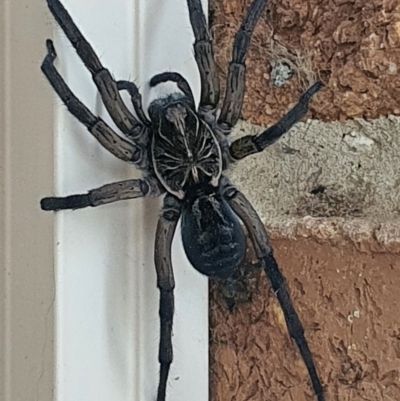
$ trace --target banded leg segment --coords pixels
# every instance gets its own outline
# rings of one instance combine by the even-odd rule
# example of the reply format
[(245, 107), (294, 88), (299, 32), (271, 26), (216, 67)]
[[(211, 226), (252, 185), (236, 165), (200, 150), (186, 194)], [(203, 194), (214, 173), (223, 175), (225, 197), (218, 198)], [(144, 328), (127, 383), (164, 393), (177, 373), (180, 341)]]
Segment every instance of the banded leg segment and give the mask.
[(93, 207), (115, 202), (117, 201), (131, 199), (153, 195), (159, 195), (160, 191), (158, 190), (147, 181), (142, 179), (133, 179), (105, 185), (101, 187), (91, 190), (86, 194), (80, 194), (63, 197), (51, 197), (43, 198), (40, 203), (42, 210), (55, 211), (69, 209), (78, 209), (91, 206)]
[(125, 134), (134, 137), (139, 134), (135, 131), (142, 131), (142, 124), (133, 116), (124, 103), (119, 93), (117, 84), (108, 70), (104, 68), (93, 49), (76, 26), (68, 12), (59, 0), (47, 0), (48, 6), (54, 17), (76, 50), (80, 58), (91, 73), (105, 106), (111, 117), (119, 129)]
[(232, 128), (237, 122), (240, 116), (243, 102), (245, 87), (245, 72), (246, 74), (245, 60), (253, 31), (266, 5), (267, 0), (254, 0), (250, 6), (244, 19), (238, 31), (235, 36), (232, 54), (232, 60), (229, 67), (224, 100), (222, 107), (220, 116), (218, 120), (218, 124), (223, 125), (225, 129)]
[(157, 277), (157, 283), (160, 293), (159, 316), (160, 314), (160, 335), (159, 352), (160, 374), (159, 385), (157, 395), (157, 401), (165, 401), (167, 380), (173, 357), (172, 340), (172, 331), (174, 308), (174, 295), (173, 293), (175, 285), (171, 257), (171, 250), (172, 242), (177, 225), (181, 212), (181, 206), (177, 199), (170, 195), (165, 197), (161, 216), (157, 226), (155, 246), (155, 262)]
[(305, 92), (301, 95), (297, 104), (274, 125), (270, 127), (258, 135), (254, 136), (248, 135), (233, 141), (230, 147), (230, 155), (235, 160), (240, 160), (252, 154), (260, 152), (275, 142), (283, 135), (307, 113), (309, 101), (312, 97), (323, 85), (321, 82), (317, 81)]
[(201, 94), (199, 110), (200, 113), (206, 113), (212, 111), (217, 107), (220, 95), (219, 79), (213, 53), (212, 45), (205, 16), (202, 7), (201, 0), (187, 0), (191, 25), (194, 33), (195, 39), (194, 47), (195, 57), (200, 72), (201, 84)]
[(73, 115), (82, 123), (86, 126), (90, 133), (98, 140), (101, 145), (118, 158), (124, 161), (136, 163), (140, 163), (142, 156), (142, 150), (134, 144), (122, 138), (118, 135), (100, 118), (94, 115), (72, 92), (54, 66), (54, 61), (57, 56), (51, 39), (46, 41), (48, 53), (43, 62), (41, 68), (46, 77), (69, 111)]
[(225, 193), (228, 201), (234, 211), (239, 217), (245, 225), (254, 246), (255, 251), (270, 282), (273, 290), (279, 302), (283, 312), (289, 334), (298, 347), (299, 351), (308, 371), (312, 386), (318, 401), (325, 401), (323, 388), (320, 380), (306, 339), (304, 335), (304, 329), (292, 302), (282, 273), (274, 257), (264, 226), (253, 207), (243, 195), (233, 187), (228, 187)]

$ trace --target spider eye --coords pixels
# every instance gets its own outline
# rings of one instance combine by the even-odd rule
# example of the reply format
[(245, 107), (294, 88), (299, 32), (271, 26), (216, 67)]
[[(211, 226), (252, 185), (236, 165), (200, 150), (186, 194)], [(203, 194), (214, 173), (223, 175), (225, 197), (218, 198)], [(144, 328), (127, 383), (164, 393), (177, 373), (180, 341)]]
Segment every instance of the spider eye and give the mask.
[(170, 107), (174, 105), (174, 104), (179, 105), (179, 103), (186, 104), (188, 99), (180, 93), (173, 93), (163, 97), (157, 98), (150, 103), (148, 110), (149, 115), (151, 120), (155, 123), (159, 122), (160, 119), (165, 119), (166, 113)]
[(245, 238), (238, 218), (225, 200), (220, 198), (219, 194), (215, 194), (211, 196), (205, 196), (198, 198), (192, 202), (187, 204), (182, 213), (182, 240), (187, 257), (195, 269), (206, 276), (224, 278), (229, 276), (233, 273), (243, 260), (245, 255)]

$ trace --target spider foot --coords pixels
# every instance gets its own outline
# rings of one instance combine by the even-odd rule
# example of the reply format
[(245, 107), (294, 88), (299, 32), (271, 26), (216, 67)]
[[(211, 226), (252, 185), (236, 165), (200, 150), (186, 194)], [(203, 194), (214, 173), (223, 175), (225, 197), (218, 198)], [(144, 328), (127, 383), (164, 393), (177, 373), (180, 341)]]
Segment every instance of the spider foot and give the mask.
[(45, 60), (51, 63), (53, 63), (57, 56), (57, 54), (52, 40), (48, 39), (46, 40), (47, 54), (47, 55)]
[(84, 195), (73, 195), (65, 197), (51, 197), (43, 198), (40, 202), (41, 209), (47, 211), (55, 211), (69, 209), (78, 209), (90, 206), (92, 206), (88, 193)]
[(301, 95), (299, 99), (299, 103), (308, 103), (309, 101), (316, 92), (317, 92), (324, 86), (322, 82), (321, 81), (317, 81), (308, 89)]

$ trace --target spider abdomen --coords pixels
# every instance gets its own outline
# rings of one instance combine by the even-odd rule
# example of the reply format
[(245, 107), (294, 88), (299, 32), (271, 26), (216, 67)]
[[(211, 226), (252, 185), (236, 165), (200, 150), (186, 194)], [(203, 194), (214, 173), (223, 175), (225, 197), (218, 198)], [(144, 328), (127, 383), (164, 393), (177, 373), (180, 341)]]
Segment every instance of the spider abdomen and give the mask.
[(216, 192), (196, 198), (192, 201), (188, 201), (182, 213), (182, 240), (187, 257), (195, 269), (206, 276), (223, 278), (231, 275), (244, 259), (245, 253), (245, 238), (238, 218), (228, 204), (219, 194)]

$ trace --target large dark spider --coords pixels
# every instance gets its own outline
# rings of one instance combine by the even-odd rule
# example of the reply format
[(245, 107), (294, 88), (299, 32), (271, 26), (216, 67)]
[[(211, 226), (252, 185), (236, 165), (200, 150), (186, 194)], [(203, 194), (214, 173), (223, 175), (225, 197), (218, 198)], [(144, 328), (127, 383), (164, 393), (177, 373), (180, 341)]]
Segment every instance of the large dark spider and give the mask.
[[(251, 154), (260, 152), (276, 141), (306, 114), (309, 100), (323, 85), (319, 82), (314, 83), (300, 98), (298, 103), (277, 123), (256, 136), (246, 136), (229, 143), (228, 136), (240, 117), (245, 87), (245, 59), (253, 30), (266, 5), (266, 0), (253, 1), (235, 37), (226, 85), (225, 97), (219, 114), (217, 107), (220, 95), (218, 76), (208, 29), (200, 0), (187, 0), (192, 28), (195, 36), (194, 51), (201, 78), (201, 100), (197, 110), (189, 83), (179, 73), (167, 72), (154, 76), (150, 81), (151, 88), (166, 81), (176, 82), (180, 92), (153, 101), (148, 108), (149, 119), (143, 111), (141, 97), (135, 84), (127, 81), (115, 81), (108, 70), (103, 67), (92, 48), (75, 25), (69, 14), (58, 0), (47, 0), (49, 8), (92, 76), (110, 116), (126, 138), (117, 134), (100, 118), (94, 115), (72, 92), (54, 66), (56, 54), (52, 41), (47, 41), (48, 53), (42, 65), (42, 70), (52, 86), (69, 110), (109, 152), (120, 159), (132, 163), (143, 172), (143, 178), (113, 183), (91, 190), (87, 193), (63, 197), (49, 197), (41, 200), (42, 210), (75, 209), (101, 205), (121, 200), (149, 196), (166, 195), (156, 231), (155, 260), (158, 287), (160, 291), (160, 337), (159, 352), (160, 374), (157, 401), (165, 401), (166, 385), (172, 357), (172, 327), (174, 308), (174, 279), (171, 261), (171, 244), (179, 218), (181, 218), (182, 240), (186, 254), (193, 267), (206, 276), (225, 279), (235, 274), (245, 255), (245, 238), (240, 221), (245, 225), (258, 257), (282, 308), (289, 333), (296, 343), (306, 366), (318, 401), (324, 401), (323, 389), (304, 335), (304, 330), (290, 298), (283, 276), (276, 262), (263, 224), (255, 211), (244, 195), (237, 190), (222, 173), (232, 164)], [(120, 90), (126, 90), (130, 95), (136, 116), (132, 114), (121, 99)]]

